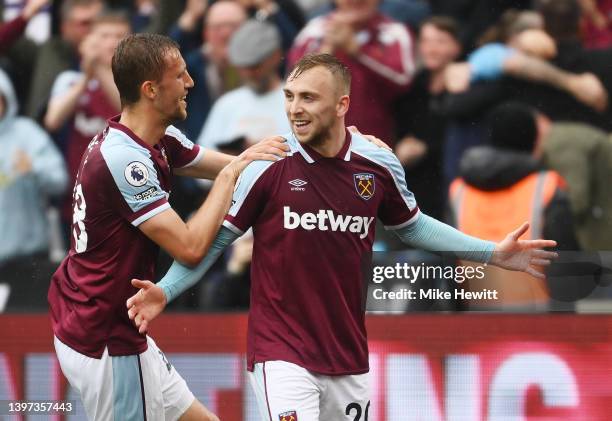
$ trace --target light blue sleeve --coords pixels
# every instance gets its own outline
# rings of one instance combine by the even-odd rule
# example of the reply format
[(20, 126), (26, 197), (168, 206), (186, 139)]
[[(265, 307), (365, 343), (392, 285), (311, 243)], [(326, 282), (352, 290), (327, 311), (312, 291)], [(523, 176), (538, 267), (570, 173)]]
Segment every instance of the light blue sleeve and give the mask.
[(415, 222), (394, 231), (403, 242), (411, 246), (429, 251), (438, 252), (452, 252), (460, 259), (484, 263), (489, 263), (496, 245), (495, 243), (467, 235), (450, 226), (439, 221), (422, 213)]
[(163, 291), (167, 299), (167, 303), (171, 301), (183, 292), (198, 282), (228, 246), (240, 236), (226, 227), (221, 227), (208, 252), (198, 266), (194, 268), (190, 268), (175, 261), (166, 274), (157, 284)]
[(471, 82), (482, 80), (492, 80), (500, 78), (503, 74), (504, 61), (515, 53), (515, 50), (500, 43), (491, 43), (483, 46), (478, 49), (471, 54), (468, 59), (471, 70)]
[(128, 141), (121, 135), (109, 134), (101, 147), (101, 153), (116, 186), (129, 209), (129, 213), (122, 205), (119, 212), (135, 226), (139, 225), (154, 216), (169, 208), (168, 196), (161, 186), (156, 169), (148, 150), (132, 141)]

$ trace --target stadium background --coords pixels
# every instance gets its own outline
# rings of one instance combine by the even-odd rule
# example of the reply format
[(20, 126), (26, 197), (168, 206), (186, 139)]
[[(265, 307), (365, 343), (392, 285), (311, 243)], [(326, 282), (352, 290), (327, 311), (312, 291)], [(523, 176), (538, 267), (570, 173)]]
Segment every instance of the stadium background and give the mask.
[[(367, 315), (373, 389), (370, 419), (412, 421), (608, 420), (612, 401), (612, 319), (609, 315), (561, 314), (440, 314), (412, 313), (401, 315)], [(406, 65), (415, 72), (412, 80), (401, 87), (372, 84), (381, 96), (394, 89), (403, 92), (393, 108), (393, 127), (354, 123), (396, 145), (396, 153), (404, 157), (409, 176), (408, 186), (416, 191), (423, 210), (442, 218), (448, 176), (457, 175), (460, 152), (471, 145), (483, 143), (486, 112), (506, 99), (518, 100), (548, 115), (563, 134), (572, 133), (573, 139), (603, 138), (604, 146), (588, 152), (587, 167), (580, 177), (568, 178), (573, 209), (581, 209), (600, 224), (575, 227), (584, 250), (612, 250), (612, 231), (606, 203), (574, 192), (582, 185), (599, 186), (606, 195), (612, 160), (607, 160), (612, 122), (609, 108), (595, 110), (571, 98), (570, 92), (553, 92), (538, 81), (498, 77), (503, 87), (516, 90), (483, 106), (473, 85), (466, 91), (475, 97), (450, 97), (447, 113), (439, 117), (440, 95), (420, 90), (439, 69), (418, 52), (419, 25), (434, 14), (456, 18), (459, 31), (441, 31), (453, 35), (461, 51), (449, 61), (463, 61), (478, 47), (485, 32), (489, 41), (505, 42), (503, 31), (508, 25), (495, 23), (509, 8), (534, 11), (547, 1), (509, 0), (383, 0), (379, 9), (408, 27), (414, 44)], [(185, 378), (196, 395), (225, 420), (258, 420), (253, 396), (246, 382), (244, 366), (248, 280), (228, 270), (230, 263), (238, 264), (242, 274), (248, 274), (248, 261), (235, 262), (230, 255), (219, 263), (212, 275), (174, 305), (173, 312), (156, 320), (151, 333), (172, 363)], [(0, 255), (0, 302), (7, 297), (6, 285), (12, 285), (17, 301), (2, 302), (0, 318), (0, 400), (67, 399), (79, 401), (66, 384), (53, 353), (52, 338), (44, 301), (50, 275), (64, 254), (71, 227), (62, 226), (62, 197), (39, 193), (48, 227), (54, 227), (48, 245), (30, 254)], [(25, 32), (29, 40), (0, 36), (0, 64), (16, 88), (20, 116), (27, 116), (46, 130), (64, 158), (67, 150), (66, 126), (52, 131), (44, 121), (53, 78), (37, 92), (36, 75), (52, 63), (41, 53), (53, 37), (62, 37), (61, 7), (67, 0), (47, 3), (31, 20)], [(135, 30), (151, 30), (174, 35), (189, 35), (179, 39), (184, 55), (202, 50), (205, 9), (196, 0), (120, 1), (100, 2), (127, 13)], [(612, 35), (608, 23), (612, 6), (606, 1), (581, 2), (580, 36), (586, 51), (598, 47), (597, 61), (585, 55), (573, 61), (563, 57), (566, 39), (546, 28), (555, 40), (559, 56), (550, 62), (573, 73), (592, 72), (598, 76), (609, 94)], [(246, 1), (241, 2), (248, 16), (274, 24), (281, 34), (280, 46), (284, 65), (299, 31), (315, 17), (327, 14), (334, 6), (327, 0)], [(185, 181), (174, 188), (173, 205), (185, 218), (201, 203), (208, 187)], [(182, 127), (194, 140), (198, 139), (209, 109), (219, 96), (204, 97), (194, 92), (194, 98), (211, 103), (196, 110), (198, 118)], [(605, 290), (579, 308), (607, 314), (612, 308), (609, 291)], [(23, 0), (5, 0), (2, 4), (5, 25), (18, 17), (24, 8)], [(7, 210), (0, 208), (3, 243), (16, 214), (26, 213), (28, 209)], [(236, 135), (214, 141), (229, 151), (238, 151), (247, 135)], [(422, 158), (422, 145), (407, 138), (418, 137), (430, 146), (429, 159), (412, 165), (411, 158)], [(381, 236), (377, 250), (396, 249), (393, 240)], [(13, 175), (0, 174), (0, 194), (8, 195), (7, 182)], [(235, 69), (226, 74), (232, 81), (220, 91), (238, 87)], [(458, 138), (465, 144), (449, 151), (450, 162), (439, 144), (456, 146)], [(80, 70), (79, 55), (75, 55), (64, 70)], [(158, 273), (162, 276), (170, 260), (161, 256)], [(367, 86), (353, 86), (353, 91), (368, 96)], [(20, 418), (0, 415), (0, 419), (46, 419), (42, 417)], [(68, 419), (84, 419), (82, 408), (76, 407), (79, 414)], [(488, 26), (497, 27), (497, 36), (487, 32)], [(562, 5), (573, 1), (552, 0)], [(24, 232), (17, 243), (26, 241)]]
[[(609, 409), (612, 404), (612, 387), (609, 381), (612, 371), (612, 319), (607, 316), (545, 315), (413, 315), (406, 316), (372, 316), (368, 318), (372, 388), (372, 402), (369, 419), (413, 421), (452, 421), (565, 420), (604, 421), (609, 419)], [(172, 364), (185, 378), (194, 393), (224, 420), (259, 420), (255, 401), (245, 376), (244, 357), (246, 338), (246, 316), (242, 314), (214, 314), (208, 315), (166, 315), (157, 321), (151, 333)], [(67, 387), (53, 353), (51, 333), (45, 315), (7, 315), (0, 318), (0, 400), (11, 399), (45, 400), (60, 399), (79, 400)], [(77, 405), (78, 414), (66, 419), (84, 419), (82, 409)], [(46, 419), (39, 416), (28, 419)]]

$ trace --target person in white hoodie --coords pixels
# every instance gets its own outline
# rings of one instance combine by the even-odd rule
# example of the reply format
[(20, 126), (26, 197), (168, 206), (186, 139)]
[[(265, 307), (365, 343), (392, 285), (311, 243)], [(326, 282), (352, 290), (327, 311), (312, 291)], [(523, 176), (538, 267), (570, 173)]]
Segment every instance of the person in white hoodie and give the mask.
[[(4, 71), (0, 70), (0, 166), (0, 231), (2, 238), (0, 242), (0, 311), (36, 307), (39, 303), (42, 309), (45, 304), (46, 287), (37, 288), (33, 286), (38, 282), (47, 282), (53, 269), (48, 257), (48, 226), (46, 212), (49, 197), (62, 194), (67, 188), (67, 175), (63, 158), (48, 135), (33, 119), (17, 116), (18, 104), (12, 83)], [(36, 291), (40, 291), (39, 298)]]

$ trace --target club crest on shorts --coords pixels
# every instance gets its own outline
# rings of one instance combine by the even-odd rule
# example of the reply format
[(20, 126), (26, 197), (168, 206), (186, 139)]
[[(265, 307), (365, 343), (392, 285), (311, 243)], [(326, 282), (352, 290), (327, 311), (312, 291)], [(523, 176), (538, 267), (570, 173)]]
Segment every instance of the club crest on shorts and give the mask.
[(375, 189), (375, 179), (373, 174), (367, 173), (359, 173), (353, 175), (355, 187), (358, 194), (362, 199), (368, 200), (374, 195)]
[(298, 421), (297, 414), (297, 412), (295, 411), (288, 411), (280, 414), (279, 415), (279, 421)]
[(146, 165), (141, 162), (137, 161), (133, 161), (128, 164), (124, 171), (124, 176), (127, 182), (131, 185), (135, 187), (139, 187), (144, 185), (148, 182), (149, 174)]

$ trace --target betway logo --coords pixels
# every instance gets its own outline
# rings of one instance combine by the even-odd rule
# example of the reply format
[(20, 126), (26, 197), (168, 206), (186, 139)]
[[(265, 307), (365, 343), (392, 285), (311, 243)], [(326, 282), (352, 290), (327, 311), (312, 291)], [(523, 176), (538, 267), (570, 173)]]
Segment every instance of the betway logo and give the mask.
[(305, 213), (301, 215), (296, 212), (291, 211), (289, 206), (284, 206), (284, 228), (292, 230), (301, 227), (306, 230), (312, 230), (317, 229), (321, 231), (328, 231), (326, 230), (357, 233), (362, 240), (367, 237), (370, 226), (374, 220), (374, 217), (335, 215), (333, 211), (320, 209), (317, 213)]

